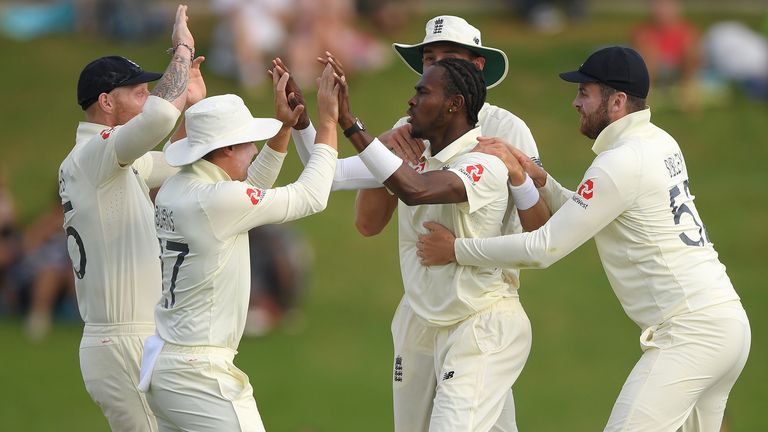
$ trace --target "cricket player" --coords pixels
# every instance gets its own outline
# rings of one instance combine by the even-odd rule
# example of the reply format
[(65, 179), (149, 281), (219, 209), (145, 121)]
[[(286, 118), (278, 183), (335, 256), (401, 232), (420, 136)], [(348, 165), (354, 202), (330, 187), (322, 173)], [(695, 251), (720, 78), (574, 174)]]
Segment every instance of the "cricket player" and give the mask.
[[(309, 162), (297, 182), (284, 187), (272, 188), (284, 159), (292, 127), (304, 107), (289, 108), (285, 95), (285, 87), (289, 74), (273, 74), (278, 119), (255, 119), (239, 97), (232, 95), (210, 97), (195, 104), (185, 114), (188, 137), (170, 144), (164, 151), (170, 165), (182, 167), (180, 172), (166, 181), (156, 196), (156, 223), (163, 265), (163, 295), (156, 307), (157, 335), (147, 339), (141, 371), (140, 389), (145, 390), (161, 431), (264, 431), (248, 376), (234, 365), (233, 360), (244, 330), (250, 295), (250, 268), (248, 231), (256, 226), (290, 221), (322, 211), (326, 206), (336, 162), (336, 120), (338, 116), (338, 87), (331, 67), (325, 67), (318, 91), (319, 124), (316, 144)], [(254, 141), (272, 138), (254, 161), (257, 150)]]
[[(156, 431), (155, 420), (143, 395), (136, 390), (143, 340), (154, 332), (153, 309), (161, 294), (161, 280), (158, 245), (154, 228), (153, 211), (148, 192), (150, 187), (158, 186), (173, 171), (164, 161), (160, 152), (147, 152), (166, 140), (173, 130), (190, 94), (204, 93), (204, 84), (199, 73), (200, 57), (193, 62), (194, 40), (187, 26), (186, 6), (180, 5), (177, 11), (172, 37), (173, 57), (164, 74), (146, 72), (136, 63), (119, 56), (102, 57), (88, 64), (80, 75), (77, 89), (78, 103), (85, 112), (86, 120), (78, 125), (75, 146), (61, 164), (59, 172), (59, 192), (65, 213), (64, 228), (67, 236), (69, 253), (73, 266), (79, 310), (85, 325), (80, 347), (80, 366), (86, 390), (103, 412), (113, 431)], [(151, 93), (146, 83), (160, 79)]]
[[(421, 390), (420, 400), (433, 401), (429, 406), (419, 405), (410, 409), (430, 409), (420, 415), (404, 414), (414, 419), (426, 418), (426, 423), (398, 423), (403, 430), (460, 431), (489, 431), (502, 413), (512, 385), (522, 370), (530, 350), (531, 338), (530, 323), (520, 303), (515, 286), (506, 279), (500, 269), (483, 269), (453, 265), (432, 270), (420, 265), (416, 256), (416, 241), (425, 221), (435, 217), (471, 237), (483, 237), (482, 233), (501, 232), (508, 206), (507, 175), (498, 160), (473, 152), (480, 129), (476, 127), (480, 110), (485, 101), (486, 87), (481, 71), (472, 63), (463, 59), (445, 58), (428, 67), (415, 87), (416, 93), (409, 101), (409, 121), (413, 137), (430, 140), (421, 163), (413, 169), (366, 131), (361, 121), (350, 113), (346, 83), (342, 84), (339, 122), (371, 174), (398, 197), (400, 263), (406, 298), (413, 313), (409, 319), (417, 321), (423, 332), (411, 332), (402, 342), (412, 352), (427, 353), (433, 360), (431, 370), (426, 372), (435, 379), (421, 381), (434, 384)], [(399, 372), (406, 373), (407, 363), (398, 372), (396, 360), (395, 381), (399, 379)]]
[[(392, 323), (392, 329), (395, 352), (393, 358), (393, 399), (395, 431), (427, 430), (432, 403), (432, 394), (423, 390), (436, 387), (436, 379), (432, 372), (434, 361), (431, 351), (413, 350), (406, 341), (431, 331), (414, 314), (405, 295), (399, 305)], [(503, 51), (482, 45), (480, 31), (459, 17), (444, 15), (432, 18), (426, 24), (424, 41), (415, 45), (393, 44), (395, 51), (410, 69), (421, 75), (424, 68), (443, 58), (457, 58), (469, 61), (482, 71), (488, 89), (495, 87), (507, 76), (509, 60)], [(358, 156), (338, 160), (333, 189), (359, 189), (356, 204), (356, 227), (363, 236), (377, 235), (389, 222), (398, 204), (397, 197), (389, 193), (370, 173)], [(539, 163), (538, 149), (529, 128), (519, 117), (504, 109), (485, 102), (477, 116), (482, 135), (500, 137)], [(428, 142), (412, 136), (408, 117), (403, 117), (387, 132), (378, 137), (381, 141), (414, 167), (420, 163), (423, 151)], [(533, 201), (517, 203), (511, 200), (502, 227), (502, 233), (507, 234), (536, 229), (544, 223), (550, 214), (535, 196)], [(293, 133), (298, 152), (305, 163), (308, 156), (314, 134), (310, 121), (300, 119)], [(510, 390), (506, 407), (493, 430), (499, 432), (516, 432), (514, 401)], [(520, 285), (518, 268), (504, 268), (504, 278), (517, 289)], [(293, 89), (295, 95), (300, 95), (299, 89)]]
[[(649, 89), (648, 71), (642, 57), (630, 48), (610, 47), (594, 52), (577, 71), (559, 74), (563, 80), (580, 84), (573, 104), (580, 115), (580, 132), (595, 141), (592, 149), (597, 155), (574, 194), (561, 186), (541, 169), (528, 163), (524, 155), (512, 155), (507, 146), (494, 139), (481, 140), (486, 150), (505, 159), (511, 178), (524, 176), (524, 164), (550, 207), (557, 211), (543, 227), (533, 232), (484, 239), (456, 238), (448, 230), (436, 223), (426, 224), (431, 233), (419, 239), (419, 256), (425, 265), (440, 265), (450, 262), (484, 268), (499, 266), (546, 268), (594, 236), (608, 280), (628, 316), (641, 328), (640, 344), (644, 353), (625, 382), (604, 431), (687, 431), (719, 432), (728, 396), (747, 360), (751, 338), (749, 322), (738, 297), (697, 212), (685, 161), (679, 145), (670, 135), (650, 122), (650, 111), (645, 102)], [(528, 192), (537, 193), (532, 185)]]

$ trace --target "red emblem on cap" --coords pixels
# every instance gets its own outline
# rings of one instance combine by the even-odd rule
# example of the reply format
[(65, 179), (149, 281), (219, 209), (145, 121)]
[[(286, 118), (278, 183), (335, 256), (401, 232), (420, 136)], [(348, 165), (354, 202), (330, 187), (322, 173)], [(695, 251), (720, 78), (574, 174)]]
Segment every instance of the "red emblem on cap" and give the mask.
[(475, 164), (477, 165), (470, 165), (466, 167), (466, 171), (472, 178), (474, 182), (478, 182), (480, 179), (484, 171), (484, 167), (480, 164)]
[(110, 129), (105, 129), (101, 131), (100, 135), (104, 140), (108, 139), (114, 129), (115, 128), (108, 128)]
[(577, 191), (577, 194), (581, 196), (585, 199), (588, 200), (592, 198), (594, 194), (593, 190), (594, 184), (592, 180), (588, 179), (581, 185)]
[(250, 199), (253, 205), (257, 205), (261, 200), (264, 194), (262, 190), (257, 188), (247, 188), (246, 193)]

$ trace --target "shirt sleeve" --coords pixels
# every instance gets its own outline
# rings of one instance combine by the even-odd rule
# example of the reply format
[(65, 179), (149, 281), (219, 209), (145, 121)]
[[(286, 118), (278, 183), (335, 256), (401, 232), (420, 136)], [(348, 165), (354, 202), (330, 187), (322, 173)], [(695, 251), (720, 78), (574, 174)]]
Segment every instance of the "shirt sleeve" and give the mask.
[(173, 104), (161, 98), (154, 96), (149, 96), (143, 108), (142, 112), (125, 124), (114, 137), (114, 146), (118, 162), (128, 165), (164, 141), (173, 130), (181, 113)]
[(556, 212), (564, 203), (568, 201), (573, 194), (573, 191), (569, 190), (558, 183), (551, 175), (547, 174), (547, 179), (545, 185), (541, 188), (537, 188), (542, 198), (552, 212)]
[[(579, 188), (570, 198), (549, 220), (543, 227), (531, 232), (484, 239), (457, 239), (454, 244), (458, 264), (488, 267), (496, 266), (522, 268), (546, 268), (568, 254), (591, 238), (616, 218), (633, 202), (636, 188), (632, 183), (633, 174), (637, 172), (638, 162), (630, 157), (617, 164), (611, 164), (613, 157), (602, 158), (609, 160), (596, 161), (587, 171)], [(618, 155), (620, 159), (627, 155)]]
[(228, 181), (217, 183), (208, 203), (204, 203), (204, 208), (214, 228), (214, 232), (222, 238), (247, 231), (254, 227), (267, 224), (281, 223), (301, 218), (321, 211), (326, 207), (338, 153), (332, 147), (322, 144), (316, 144), (307, 165), (296, 182), (286, 186), (272, 189), (262, 189), (243, 182)]
[(493, 201), (499, 199), (499, 190), (507, 190), (506, 184), (508, 176), (508, 172), (503, 162), (495, 156), (479, 153), (470, 153), (449, 167), (448, 171), (455, 173), (461, 179), (464, 184), (467, 196), (467, 206), (458, 205), (458, 209), (463, 209), (468, 213), (472, 213)]
[(297, 153), (303, 165), (306, 166), (310, 158), (314, 146), (314, 142), (316, 135), (316, 130), (310, 120), (309, 126), (305, 129), (299, 130), (292, 128), (291, 133)]
[(271, 188), (274, 184), (279, 174), (287, 153), (277, 152), (267, 145), (264, 145), (259, 153), (247, 170), (247, 182), (251, 185), (261, 188)]
[(150, 151), (133, 162), (132, 166), (137, 171), (139, 176), (144, 180), (149, 188), (155, 188), (161, 186), (166, 179), (179, 171), (179, 168), (168, 165), (161, 151)]
[[(337, 160), (331, 191), (345, 190), (369, 189), (382, 187), (382, 184), (376, 180), (362, 161), (358, 155)], [(316, 131), (310, 122), (310, 126), (302, 130), (298, 130), (292, 129), (292, 136), (302, 164), (306, 165), (313, 147), (316, 134)]]

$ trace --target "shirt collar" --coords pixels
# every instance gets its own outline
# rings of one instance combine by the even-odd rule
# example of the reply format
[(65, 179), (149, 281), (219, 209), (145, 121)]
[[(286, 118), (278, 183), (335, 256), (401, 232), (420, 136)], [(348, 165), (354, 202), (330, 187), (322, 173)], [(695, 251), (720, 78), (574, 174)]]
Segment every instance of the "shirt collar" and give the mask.
[(111, 127), (104, 125), (89, 122), (81, 121), (78, 125), (76, 133), (76, 144), (79, 143), (84, 142), (89, 140), (102, 131), (105, 130), (111, 129)]
[(594, 153), (598, 154), (616, 147), (621, 144), (620, 137), (630, 131), (638, 127), (644, 126), (650, 123), (651, 114), (650, 107), (642, 110), (631, 113), (608, 125), (597, 137), (592, 148)]
[(202, 158), (197, 161), (182, 167), (182, 171), (191, 173), (206, 180), (208, 180), (212, 183), (216, 183), (222, 181), (230, 181), (232, 180), (228, 174), (221, 168), (217, 165), (212, 163)]
[[(477, 127), (470, 130), (455, 140), (437, 154), (431, 157), (443, 163), (448, 161), (460, 153), (465, 153), (473, 148), (477, 143), (477, 137), (481, 135), (481, 127)], [(425, 152), (425, 156), (429, 157), (431, 153), (431, 149), (428, 148)]]

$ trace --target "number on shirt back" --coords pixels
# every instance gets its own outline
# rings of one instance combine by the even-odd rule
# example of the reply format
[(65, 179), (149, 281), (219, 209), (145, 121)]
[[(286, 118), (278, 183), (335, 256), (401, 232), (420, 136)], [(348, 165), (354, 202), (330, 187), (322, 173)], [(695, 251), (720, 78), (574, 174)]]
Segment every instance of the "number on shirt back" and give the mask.
[[(689, 184), (687, 179), (680, 185), (677, 185), (670, 189), (669, 193), (670, 199), (670, 205), (675, 225), (680, 225), (686, 215), (690, 216), (693, 222), (698, 228), (698, 239), (693, 239), (685, 232), (678, 234), (683, 243), (689, 246), (704, 246), (708, 244), (709, 240), (704, 226), (699, 217), (691, 197), (689, 190)], [(685, 201), (691, 201), (689, 206)], [(678, 200), (683, 202), (678, 205)], [(682, 189), (679, 187), (682, 185)]]
[[(175, 262), (173, 266), (168, 288), (166, 291), (165, 282), (165, 277), (163, 277), (164, 285), (163, 290), (164, 292), (163, 307), (170, 308), (174, 306), (176, 301), (175, 291), (179, 270), (186, 256), (188, 255), (189, 251), (188, 245), (183, 243), (171, 241), (165, 241), (165, 250), (176, 252), (178, 252)], [(161, 257), (163, 253), (163, 241), (159, 239), (160, 243)], [(161, 265), (163, 276), (165, 273), (165, 267), (161, 258)]]

